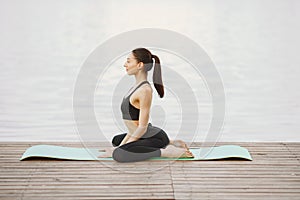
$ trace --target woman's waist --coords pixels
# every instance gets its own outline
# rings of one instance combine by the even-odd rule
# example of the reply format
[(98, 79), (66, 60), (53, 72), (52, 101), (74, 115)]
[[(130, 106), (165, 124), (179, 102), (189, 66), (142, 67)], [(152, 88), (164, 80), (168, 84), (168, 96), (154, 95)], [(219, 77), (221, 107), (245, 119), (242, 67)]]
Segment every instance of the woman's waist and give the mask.
[(129, 131), (135, 131), (135, 130), (138, 126), (139, 125), (139, 121), (137, 120), (124, 120), (123, 119), (124, 123)]

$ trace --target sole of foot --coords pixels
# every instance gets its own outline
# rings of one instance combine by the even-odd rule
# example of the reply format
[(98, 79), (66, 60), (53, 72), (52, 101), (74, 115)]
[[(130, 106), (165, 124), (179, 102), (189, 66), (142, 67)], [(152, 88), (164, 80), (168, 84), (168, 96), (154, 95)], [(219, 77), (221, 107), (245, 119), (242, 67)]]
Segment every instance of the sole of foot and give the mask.
[(168, 145), (165, 149), (161, 149), (161, 156), (163, 157), (180, 158), (192, 158), (195, 156), (190, 151), (184, 148), (178, 147), (176, 147), (172, 145)]
[(184, 141), (180, 140), (174, 140), (170, 141), (170, 144), (176, 147), (181, 148), (185, 148), (186, 150), (190, 150), (189, 149), (187, 145)]

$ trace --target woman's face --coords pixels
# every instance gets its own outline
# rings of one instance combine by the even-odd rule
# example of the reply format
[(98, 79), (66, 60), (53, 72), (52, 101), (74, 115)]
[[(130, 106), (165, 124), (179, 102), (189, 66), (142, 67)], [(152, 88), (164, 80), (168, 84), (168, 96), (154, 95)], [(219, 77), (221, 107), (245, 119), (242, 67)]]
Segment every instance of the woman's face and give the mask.
[(126, 62), (125, 62), (124, 66), (126, 69), (127, 74), (130, 75), (136, 74), (139, 70), (140, 66), (141, 67), (140, 65), (132, 53), (130, 53), (127, 58)]

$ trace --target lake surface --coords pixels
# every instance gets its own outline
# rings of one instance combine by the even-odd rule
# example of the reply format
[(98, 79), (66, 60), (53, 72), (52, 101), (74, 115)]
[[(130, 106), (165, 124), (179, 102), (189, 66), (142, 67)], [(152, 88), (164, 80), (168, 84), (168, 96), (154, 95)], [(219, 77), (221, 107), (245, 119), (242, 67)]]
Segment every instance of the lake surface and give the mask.
[[(83, 133), (78, 134), (73, 111), (73, 92), (78, 74), (85, 60), (101, 43), (114, 36), (123, 32), (141, 28), (159, 28), (175, 31), (188, 37), (199, 44), (211, 58), (223, 81), (226, 98), (226, 115), (222, 131), (216, 134), (219, 141), (300, 141), (300, 86), (299, 77), (300, 73), (299, 40), (300, 31), (299, 0), (290, 0), (216, 1), (154, 1), (141, 3), (137, 1), (69, 1), (12, 1), (0, 1), (0, 120), (0, 136), (2, 141), (79, 141)], [(164, 83), (166, 87), (166, 95), (164, 99), (159, 99), (154, 89), (151, 120), (154, 125), (164, 128), (171, 138), (199, 141), (204, 141), (210, 125), (212, 114), (212, 104), (209, 91), (205, 83), (206, 77), (202, 77), (183, 59), (173, 54), (157, 49), (151, 49), (161, 58)], [(109, 140), (116, 134), (126, 131), (121, 119), (119, 104), (123, 96), (134, 83), (134, 77), (127, 77), (123, 67), (126, 55), (122, 55), (110, 64), (103, 76), (99, 78), (95, 95), (95, 114), (99, 125), (104, 134), (95, 137), (104, 141)], [(174, 70), (187, 81), (198, 103), (197, 111), (199, 119), (197, 132), (178, 133), (182, 120), (182, 106), (186, 106), (186, 102), (182, 102), (176, 93), (175, 88), (185, 91), (181, 84), (166, 74), (167, 68)], [(126, 82), (125, 91), (116, 93), (121, 79)], [(150, 73), (148, 81), (152, 81)]]

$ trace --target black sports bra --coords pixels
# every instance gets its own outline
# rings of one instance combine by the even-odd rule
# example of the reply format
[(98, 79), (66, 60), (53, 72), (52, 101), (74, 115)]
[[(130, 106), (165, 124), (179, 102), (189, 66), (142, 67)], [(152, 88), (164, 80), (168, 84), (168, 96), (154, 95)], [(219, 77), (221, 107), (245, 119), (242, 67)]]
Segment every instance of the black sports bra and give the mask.
[(147, 81), (144, 81), (140, 83), (126, 98), (124, 96), (121, 106), (122, 117), (123, 119), (132, 120), (139, 120), (139, 117), (140, 109), (134, 107), (130, 102), (130, 97), (139, 87), (145, 83), (151, 84)]

